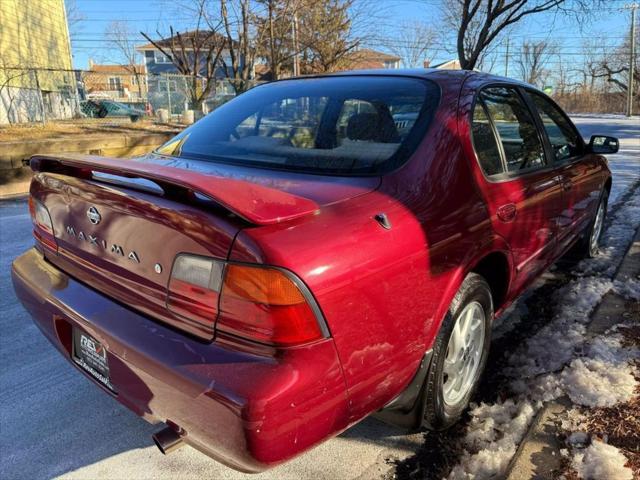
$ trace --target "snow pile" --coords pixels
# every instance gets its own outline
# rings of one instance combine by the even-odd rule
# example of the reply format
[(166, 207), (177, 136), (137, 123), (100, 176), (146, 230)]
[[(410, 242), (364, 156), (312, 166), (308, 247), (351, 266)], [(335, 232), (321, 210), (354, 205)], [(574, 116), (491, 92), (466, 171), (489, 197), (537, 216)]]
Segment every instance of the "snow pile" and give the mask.
[(574, 455), (572, 465), (580, 477), (585, 480), (602, 480), (606, 479), (617, 480), (632, 480), (634, 476), (630, 468), (624, 466), (627, 461), (626, 457), (615, 447), (599, 441), (594, 441), (588, 448)]
[(560, 369), (573, 358), (575, 349), (584, 342), (585, 326), (589, 319), (589, 315), (602, 298), (612, 287), (612, 282), (605, 278), (587, 277), (574, 280), (556, 292), (555, 299), (558, 304), (558, 312), (553, 320), (532, 337), (520, 348), (509, 357), (506, 373), (508, 377), (519, 379), (528, 378)]
[[(553, 400), (565, 394), (577, 405), (592, 407), (606, 407), (629, 401), (633, 397), (637, 382), (633, 374), (632, 360), (640, 357), (640, 353), (637, 348), (622, 348), (622, 335), (615, 333), (617, 326), (592, 340), (590, 345), (584, 345), (585, 325), (572, 325), (567, 327), (567, 334), (573, 344), (573, 349), (568, 352), (555, 352), (552, 348), (558, 348), (558, 343), (549, 340), (550, 349), (548, 353), (549, 358), (539, 359), (534, 366), (527, 362), (520, 370), (512, 369), (512, 379), (517, 372), (522, 376), (512, 381), (510, 386), (513, 392), (533, 402), (544, 402)], [(559, 364), (562, 359), (566, 359), (569, 365), (550, 371), (543, 368)], [(570, 354), (580, 349), (584, 350), (580, 356), (571, 360)], [(563, 336), (562, 330), (556, 330), (556, 335)], [(535, 351), (541, 355), (543, 351)]]
[(571, 364), (562, 374), (562, 380), (567, 394), (575, 404), (592, 407), (608, 407), (623, 402), (629, 401), (633, 396), (636, 383), (629, 365), (621, 366), (614, 366), (601, 360), (587, 359), (576, 359)]
[(606, 407), (631, 400), (634, 395), (636, 384), (630, 360), (639, 355), (636, 348), (624, 349), (621, 344), (622, 338), (620, 334), (597, 337), (589, 348), (586, 357), (573, 360), (570, 365), (563, 370), (560, 376), (560, 381), (565, 392), (575, 404), (592, 407)]
[(640, 280), (638, 279), (627, 278), (623, 281), (618, 280), (614, 282), (614, 291), (618, 294), (627, 299), (632, 300), (640, 301)]
[(461, 459), (460, 463), (453, 468), (448, 478), (452, 480), (465, 479), (488, 479), (505, 471), (518, 446), (539, 406), (534, 406), (530, 403), (525, 401), (519, 402), (510, 399), (503, 402), (490, 405), (482, 404), (473, 408), (471, 412), (472, 419), (468, 427), (468, 432), (463, 440), (466, 450)]

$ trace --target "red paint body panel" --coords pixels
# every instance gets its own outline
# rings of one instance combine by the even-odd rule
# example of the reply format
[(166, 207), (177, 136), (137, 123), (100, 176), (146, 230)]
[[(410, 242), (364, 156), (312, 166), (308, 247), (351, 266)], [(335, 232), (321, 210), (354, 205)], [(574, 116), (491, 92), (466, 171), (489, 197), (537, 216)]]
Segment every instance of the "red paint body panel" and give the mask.
[[(485, 85), (507, 80), (466, 72), (432, 72), (420, 74), (439, 84), (442, 96), (433, 121), (415, 152), (402, 167), (379, 178), (324, 177), (200, 163), (178, 159), (148, 158), (141, 162), (73, 158), (64, 161), (78, 166), (157, 179), (208, 194), (253, 225), (242, 224), (238, 219), (123, 189), (105, 187), (46, 173), (34, 180), (31, 193), (51, 209), (55, 226), (67, 218), (80, 219), (89, 202), (110, 198), (105, 209), (134, 206), (148, 216), (147, 230), (157, 232), (154, 222), (182, 233), (168, 249), (165, 236), (153, 243), (148, 255), (155, 259), (186, 252), (280, 267), (294, 273), (311, 292), (328, 326), (330, 338), (303, 347), (272, 349), (219, 336), (196, 340), (168, 327), (184, 328), (163, 309), (160, 301), (168, 276), (154, 277), (145, 261), (136, 267), (115, 260), (104, 264), (100, 279), (119, 265), (118, 275), (133, 282), (151, 281), (152, 285), (132, 300), (120, 300), (130, 309), (110, 300), (119, 296), (117, 284), (99, 280), (89, 265), (78, 266), (86, 252), (59, 236), (60, 253), (47, 253), (47, 262), (30, 252), (14, 264), (14, 281), (18, 294), (48, 338), (65, 353), (64, 340), (55, 329), (54, 317), (82, 327), (106, 345), (114, 361), (114, 378), (121, 402), (148, 418), (174, 422), (188, 431), (188, 442), (235, 468), (256, 471), (284, 461), (379, 409), (400, 394), (412, 380), (426, 351), (431, 348), (451, 301), (466, 274), (491, 254), (504, 259), (509, 279), (497, 310), (501, 311), (579, 237), (595, 209), (599, 193), (610, 175), (603, 157), (587, 155), (568, 164), (505, 181), (490, 182), (479, 168), (470, 133), (471, 108), (477, 91)], [(140, 220), (131, 219), (101, 233), (110, 237), (141, 227)], [(392, 225), (384, 229), (373, 217), (384, 212)], [(133, 233), (125, 243), (141, 249)], [(569, 180), (576, 186), (570, 190), (562, 188)], [(55, 186), (56, 181), (65, 185), (62, 193)]]

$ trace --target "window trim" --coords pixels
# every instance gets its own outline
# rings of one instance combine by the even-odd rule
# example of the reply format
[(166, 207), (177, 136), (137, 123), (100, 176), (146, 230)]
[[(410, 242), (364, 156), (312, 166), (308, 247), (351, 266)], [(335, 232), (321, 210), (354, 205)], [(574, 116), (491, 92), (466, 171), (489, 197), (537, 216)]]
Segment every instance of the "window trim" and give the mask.
[[(549, 150), (552, 161), (552, 165), (557, 166), (562, 166), (571, 164), (583, 158), (586, 153), (586, 144), (580, 132), (565, 111), (552, 99), (543, 92), (537, 90), (530, 87), (522, 87), (522, 88), (531, 104), (531, 107), (535, 112), (540, 122), (542, 134), (545, 139), (546, 145)], [(580, 153), (562, 160), (556, 160), (552, 145), (545, 128), (539, 111), (531, 95), (532, 93), (537, 95), (547, 101), (560, 112), (561, 116), (565, 119), (577, 135), (580, 151)]]
[[(471, 106), (468, 120), (471, 126), (473, 122), (473, 115), (476, 104), (480, 101), (486, 113), (492, 129), (501, 157), (501, 161), (505, 170), (504, 172), (487, 176), (481, 164), (473, 142), (473, 137), (472, 128), (469, 129), (471, 137), (473, 149), (477, 164), (485, 180), (491, 183), (504, 183), (515, 179), (545, 172), (549, 172), (558, 168), (559, 164), (550, 163), (547, 142), (541, 131), (540, 123), (537, 117), (537, 111), (532, 111), (530, 103), (530, 99), (523, 94), (523, 87), (517, 84), (506, 82), (492, 82), (483, 85), (474, 92), (474, 97)], [(513, 172), (509, 172), (506, 168), (506, 158), (500, 138), (497, 134), (495, 125), (491, 117), (486, 110), (486, 106), (480, 97), (481, 92), (486, 89), (496, 87), (509, 88), (515, 91), (531, 115), (533, 119), (537, 132), (538, 137), (543, 147), (545, 163), (542, 167), (531, 167), (526, 169)]]

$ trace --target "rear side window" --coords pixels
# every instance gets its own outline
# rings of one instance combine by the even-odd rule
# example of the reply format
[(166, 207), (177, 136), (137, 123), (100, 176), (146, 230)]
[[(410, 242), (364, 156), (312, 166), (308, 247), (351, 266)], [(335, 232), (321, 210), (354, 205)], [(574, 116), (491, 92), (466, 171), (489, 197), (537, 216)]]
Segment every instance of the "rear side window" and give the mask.
[(512, 173), (541, 167), (545, 165), (544, 149), (532, 116), (528, 108), (516, 90), (508, 87), (490, 87), (481, 91), (479, 99), (485, 106), (497, 133), (502, 147), (507, 172)]
[(528, 92), (535, 105), (543, 124), (550, 143), (553, 149), (555, 161), (562, 161), (581, 154), (581, 148), (580, 135), (563, 114), (556, 106), (543, 96), (535, 92)]
[(226, 103), (158, 149), (156, 153), (215, 162), (326, 174), (380, 174), (395, 168), (404, 162), (422, 139), (439, 101), (439, 88), (428, 80), (400, 77), (337, 76), (333, 77), (286, 80), (259, 86)]

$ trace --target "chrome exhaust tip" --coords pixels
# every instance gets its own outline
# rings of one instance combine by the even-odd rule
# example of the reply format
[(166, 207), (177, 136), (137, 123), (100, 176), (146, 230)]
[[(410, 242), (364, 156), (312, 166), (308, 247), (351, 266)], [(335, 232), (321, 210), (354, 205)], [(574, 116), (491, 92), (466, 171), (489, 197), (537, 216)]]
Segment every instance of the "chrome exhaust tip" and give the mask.
[(152, 435), (153, 440), (156, 445), (163, 454), (166, 455), (178, 449), (184, 445), (182, 438), (173, 428), (168, 426)]

